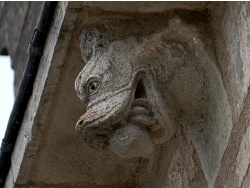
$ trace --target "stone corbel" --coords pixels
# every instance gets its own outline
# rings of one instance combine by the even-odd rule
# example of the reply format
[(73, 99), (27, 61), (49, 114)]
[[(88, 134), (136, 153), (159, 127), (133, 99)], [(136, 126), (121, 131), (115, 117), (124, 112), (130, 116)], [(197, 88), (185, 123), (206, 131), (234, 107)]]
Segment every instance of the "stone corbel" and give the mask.
[[(146, 35), (134, 34), (115, 37), (100, 26), (84, 28), (80, 37), (80, 42), (82, 57), (86, 64), (77, 77), (75, 86), (78, 96), (86, 106), (86, 113), (81, 116), (76, 126), (76, 133), (90, 146), (97, 149), (108, 149), (120, 156), (126, 158), (143, 157), (147, 158), (154, 153), (156, 146), (167, 142), (182, 125), (198, 127), (198, 129), (210, 126), (211, 117), (215, 115), (220, 109), (211, 110), (211, 101), (218, 101), (213, 93), (215, 87), (220, 93), (222, 87), (219, 74), (216, 69), (209, 42), (205, 44), (201, 39), (201, 33), (194, 27), (186, 25), (178, 18), (173, 18), (166, 27)], [(205, 137), (198, 143), (197, 148), (204, 141)]]

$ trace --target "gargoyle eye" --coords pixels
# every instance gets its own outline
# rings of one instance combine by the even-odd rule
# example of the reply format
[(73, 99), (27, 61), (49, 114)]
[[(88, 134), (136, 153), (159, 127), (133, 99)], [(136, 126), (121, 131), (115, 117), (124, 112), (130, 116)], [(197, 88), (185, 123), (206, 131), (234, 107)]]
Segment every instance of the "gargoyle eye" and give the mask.
[(89, 95), (91, 95), (95, 93), (99, 88), (100, 84), (99, 82), (95, 80), (96, 81), (92, 81), (88, 83), (88, 91)]

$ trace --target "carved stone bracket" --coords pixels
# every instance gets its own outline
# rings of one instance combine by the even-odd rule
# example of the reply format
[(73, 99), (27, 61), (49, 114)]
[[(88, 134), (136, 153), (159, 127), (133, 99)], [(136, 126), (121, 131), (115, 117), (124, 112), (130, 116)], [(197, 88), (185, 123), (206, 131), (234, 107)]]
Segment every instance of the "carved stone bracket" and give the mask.
[[(129, 37), (124, 39), (112, 41), (109, 40), (106, 33), (101, 33), (95, 28), (84, 29), (80, 37), (81, 45), (81, 50), (84, 61), (88, 63), (80, 73), (76, 81), (76, 90), (78, 95), (87, 107), (87, 111), (80, 119), (77, 123), (76, 129), (78, 134), (91, 146), (95, 148), (110, 149), (120, 156), (127, 157), (147, 157), (153, 152), (156, 144), (161, 144), (167, 141), (174, 133), (181, 119), (190, 118), (194, 121), (205, 121), (207, 108), (209, 102), (206, 89), (207, 81), (201, 66), (197, 65), (198, 61), (193, 51), (194, 38), (180, 33), (182, 29), (186, 32), (191, 32), (190, 28), (180, 28), (177, 30), (174, 28), (166, 28), (162, 31), (145, 37)], [(188, 87), (181, 84), (187, 79), (192, 83), (198, 83), (192, 87), (189, 83)], [(177, 70), (182, 72), (180, 76), (176, 75)], [(169, 88), (171, 82), (176, 84)], [(192, 77), (197, 74), (196, 78)]]

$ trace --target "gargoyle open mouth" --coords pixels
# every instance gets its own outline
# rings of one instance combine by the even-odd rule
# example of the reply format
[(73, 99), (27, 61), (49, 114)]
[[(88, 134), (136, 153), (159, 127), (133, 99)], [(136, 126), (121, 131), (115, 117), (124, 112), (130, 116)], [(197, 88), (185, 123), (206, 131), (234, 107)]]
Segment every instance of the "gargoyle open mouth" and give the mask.
[(151, 83), (147, 83), (153, 78), (149, 78), (146, 82), (146, 71), (139, 70), (135, 73), (132, 80), (128, 86), (115, 91), (104, 94), (92, 101), (87, 108), (87, 112), (79, 119), (76, 126), (76, 130), (79, 136), (90, 146), (97, 149), (110, 149), (119, 155), (125, 157), (148, 156), (154, 149), (154, 144), (157, 143), (157, 137), (162, 137), (159, 132), (163, 135), (168, 131), (165, 127), (167, 125), (160, 124), (159, 121), (163, 122), (159, 116), (161, 116), (161, 112), (157, 108), (158, 104), (153, 104), (158, 95), (156, 95), (157, 91), (150, 91), (154, 89)]
[(159, 129), (160, 127), (161, 126), (157, 125), (157, 120), (155, 119), (153, 110), (149, 100), (148, 101), (146, 90), (143, 81), (143, 79), (140, 79), (137, 84), (134, 96), (134, 99), (131, 105), (128, 118), (127, 121), (130, 123), (139, 125), (145, 129), (149, 132), (153, 132)]
[[(107, 93), (96, 99), (89, 104), (87, 108), (87, 112), (82, 116), (80, 118), (76, 126), (76, 130), (80, 137), (85, 140), (87, 144), (94, 148), (108, 149), (108, 141), (110, 137), (117, 128), (127, 125), (131, 119), (131, 123), (150, 124), (146, 123), (145, 116), (149, 115), (148, 102), (146, 99), (146, 93), (144, 87), (141, 82), (138, 78), (138, 74), (136, 74), (132, 82), (128, 86), (112, 92)], [(139, 116), (140, 113), (143, 116)]]
[(128, 158), (139, 157), (149, 157), (153, 151), (155, 146), (150, 133), (152, 132), (153, 128), (157, 123), (157, 121), (154, 117), (154, 112), (153, 114), (152, 108), (146, 94), (145, 88), (142, 80), (139, 80), (136, 86), (136, 89), (134, 93), (134, 98), (132, 103), (127, 117), (126, 118), (126, 124), (116, 129), (109, 140), (109, 148), (115, 153), (120, 156)]

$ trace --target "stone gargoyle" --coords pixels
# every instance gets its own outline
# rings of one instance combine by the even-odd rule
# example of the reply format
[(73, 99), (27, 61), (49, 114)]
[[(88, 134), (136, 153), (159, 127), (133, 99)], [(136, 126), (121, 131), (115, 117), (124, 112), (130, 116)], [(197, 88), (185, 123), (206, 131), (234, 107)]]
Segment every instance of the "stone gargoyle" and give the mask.
[(209, 107), (209, 79), (206, 72), (214, 72), (208, 67), (207, 71), (204, 68), (208, 60), (200, 61), (198, 56), (202, 56), (206, 59), (207, 55), (201, 47), (197, 47), (199, 39), (192, 29), (185, 27), (172, 27), (144, 37), (132, 36), (123, 39), (115, 40), (110, 40), (107, 35), (100, 32), (95, 28), (84, 29), (80, 37), (80, 43), (82, 56), (86, 64), (77, 77), (75, 86), (78, 96), (86, 106), (86, 113), (81, 116), (76, 126), (76, 130), (78, 134), (89, 146), (99, 149), (109, 149), (118, 155), (126, 158), (141, 157), (147, 157), (154, 153), (156, 145), (164, 143), (174, 135), (177, 127), (183, 124), (189, 124), (196, 125), (206, 121)]

